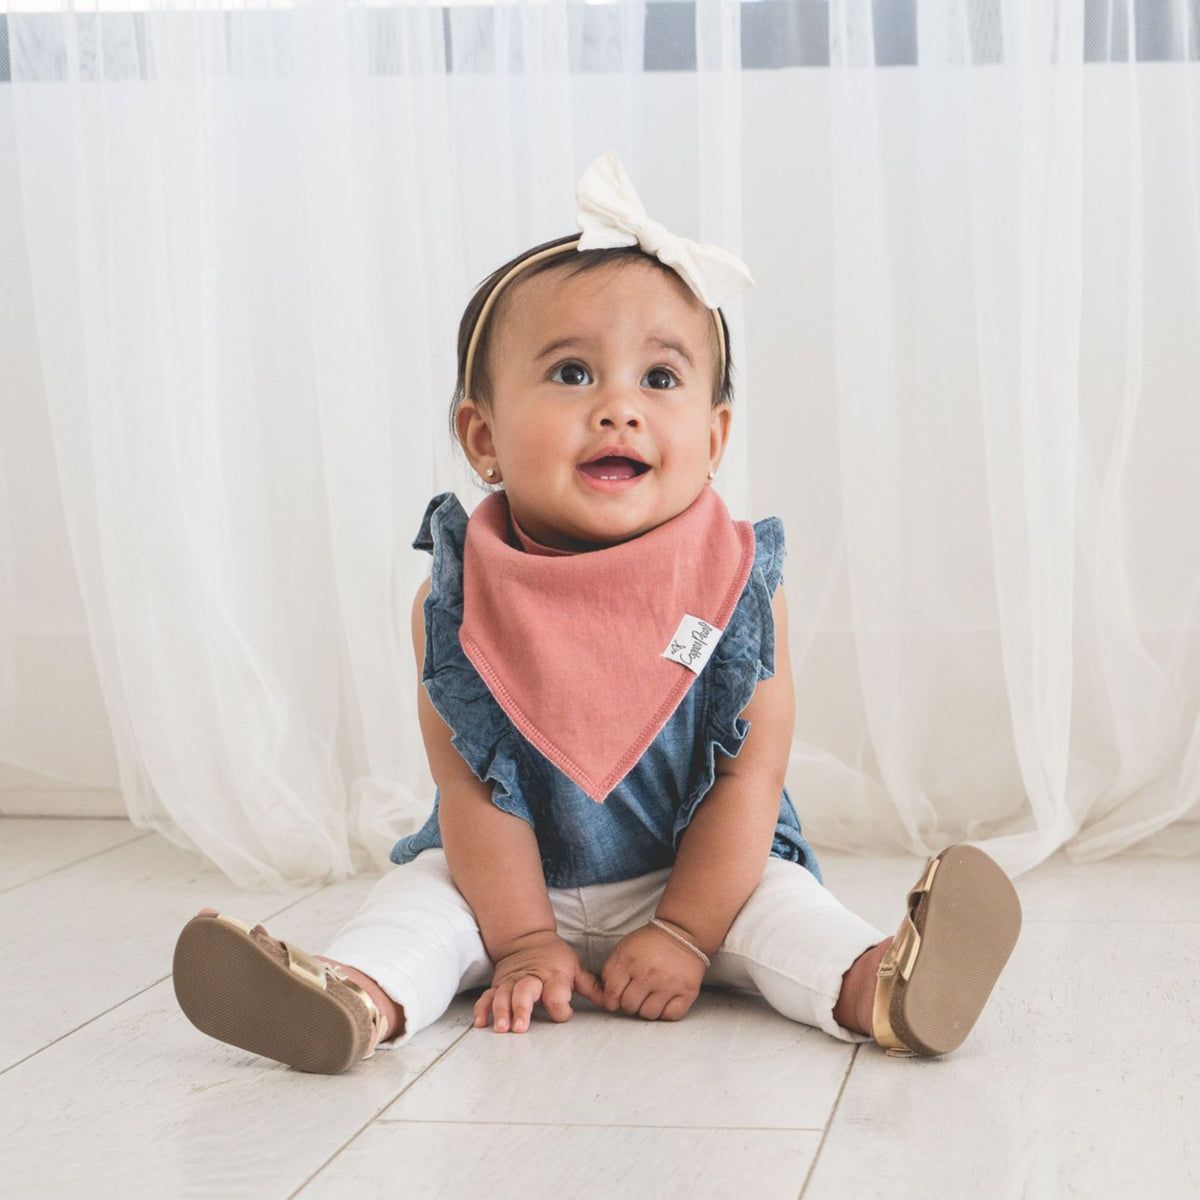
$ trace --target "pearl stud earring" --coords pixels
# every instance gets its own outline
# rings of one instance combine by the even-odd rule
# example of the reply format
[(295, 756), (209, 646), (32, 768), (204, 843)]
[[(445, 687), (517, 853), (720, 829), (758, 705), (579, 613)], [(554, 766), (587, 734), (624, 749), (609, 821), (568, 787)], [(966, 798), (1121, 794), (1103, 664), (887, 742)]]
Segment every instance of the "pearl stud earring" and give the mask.
[(494, 468), (488, 467), (485, 473), (488, 479), (494, 478), (496, 472)]

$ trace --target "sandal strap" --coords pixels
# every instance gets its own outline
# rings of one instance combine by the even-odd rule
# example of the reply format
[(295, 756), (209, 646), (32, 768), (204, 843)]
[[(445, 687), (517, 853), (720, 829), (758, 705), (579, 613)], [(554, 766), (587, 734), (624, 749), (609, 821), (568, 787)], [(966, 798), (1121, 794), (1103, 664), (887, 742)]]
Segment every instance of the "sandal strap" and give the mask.
[(289, 943), (283, 942), (287, 952), (289, 969), (301, 977), (324, 990), (328, 990), (328, 980), (332, 978), (353, 993), (366, 1009), (374, 1030), (374, 1041), (372, 1049), (385, 1038), (388, 1030), (387, 1020), (367, 991), (332, 964), (313, 956)]
[(377, 1046), (386, 1039), (389, 1029), (388, 1020), (375, 1003), (367, 991), (337, 968), (327, 963), (322, 963), (328, 975), (336, 979), (360, 999), (366, 1008), (374, 1029), (374, 1038), (371, 1050), (365, 1057), (372, 1057)]
[(212, 919), (231, 926), (242, 932), (248, 936), (257, 928), (263, 928), (258, 924), (253, 924), (223, 913), (218, 913)]
[(910, 1057), (914, 1052), (895, 1034), (890, 1022), (890, 1002), (894, 981), (897, 976), (907, 982), (911, 976), (921, 946), (921, 936), (914, 919), (920, 903), (929, 893), (940, 862), (939, 858), (935, 857), (930, 860), (922, 877), (908, 894), (908, 910), (897, 934), (886, 952), (878, 968), (872, 1018), (872, 1036), (893, 1057)]
[(915, 1052), (898, 1038), (891, 1025), (889, 1014), (890, 990), (880, 987), (877, 982), (872, 1019), (872, 1036), (878, 1045), (885, 1050), (890, 1057), (915, 1057)]
[(929, 860), (925, 871), (908, 895), (908, 906), (910, 916), (914, 914), (920, 899), (929, 893), (932, 887), (933, 881), (941, 862), (941, 858), (935, 856)]
[(327, 990), (326, 976), (328, 965), (290, 943), (284, 942), (282, 944), (287, 953), (288, 969), (295, 974), (322, 990)]
[(915, 924), (915, 917), (921, 901), (929, 894), (940, 860), (934, 857), (929, 863), (924, 874), (908, 895), (908, 909), (897, 934), (881, 962), (878, 974), (878, 978), (887, 978), (897, 975), (907, 982), (911, 976), (921, 944), (921, 936)]
[[(306, 982), (322, 990), (328, 990), (328, 979), (333, 978), (352, 992), (365, 1007), (373, 1027), (375, 1035), (372, 1050), (366, 1057), (371, 1057), (375, 1047), (386, 1038), (388, 1031), (388, 1021), (368, 993), (359, 985), (334, 966), (285, 941), (280, 943), (286, 952), (288, 969)], [(252, 924), (222, 913), (217, 915), (217, 919), (238, 929), (249, 937), (255, 930), (267, 931), (261, 924)]]

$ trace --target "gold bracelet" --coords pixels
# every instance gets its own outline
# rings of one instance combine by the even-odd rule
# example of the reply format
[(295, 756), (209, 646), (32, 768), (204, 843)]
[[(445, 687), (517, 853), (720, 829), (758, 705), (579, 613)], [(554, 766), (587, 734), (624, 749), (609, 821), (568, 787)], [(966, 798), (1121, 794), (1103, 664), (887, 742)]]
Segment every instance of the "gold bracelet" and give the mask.
[(700, 959), (706, 968), (711, 967), (711, 960), (700, 948), (668, 926), (665, 922), (654, 916), (648, 923), (657, 928), (684, 946)]

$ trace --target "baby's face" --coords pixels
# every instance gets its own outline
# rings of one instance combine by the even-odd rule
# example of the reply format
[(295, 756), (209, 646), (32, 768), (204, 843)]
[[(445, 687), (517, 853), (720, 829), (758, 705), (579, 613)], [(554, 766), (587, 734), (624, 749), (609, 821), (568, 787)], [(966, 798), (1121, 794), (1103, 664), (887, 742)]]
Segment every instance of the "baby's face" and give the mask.
[(483, 408), (468, 398), (459, 409), (458, 432), (477, 470), (494, 465), (518, 524), (535, 540), (559, 549), (582, 550), (629, 540), (681, 514), (699, 495), (719, 462), (729, 432), (729, 406), (712, 404), (716, 359), (714, 317), (675, 276), (632, 260), (570, 276), (564, 267), (515, 283), (492, 334), (489, 363), (493, 389), (492, 402)]

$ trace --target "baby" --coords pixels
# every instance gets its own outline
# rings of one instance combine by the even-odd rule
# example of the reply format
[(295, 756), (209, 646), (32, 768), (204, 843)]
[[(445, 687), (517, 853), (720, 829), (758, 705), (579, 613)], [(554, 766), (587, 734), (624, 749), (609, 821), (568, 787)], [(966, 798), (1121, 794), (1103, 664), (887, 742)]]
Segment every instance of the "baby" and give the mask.
[(729, 438), (732, 394), (728, 331), (719, 306), (751, 282), (743, 264), (722, 249), (690, 243), (647, 217), (614, 155), (591, 165), (579, 184), (581, 234), (536, 247), (501, 267), (480, 287), (461, 320), (453, 427), (471, 465), (491, 491), (469, 518), (451, 494), (432, 500), (414, 545), (432, 554), (432, 570), (412, 609), (422, 735), (438, 794), (425, 827), (396, 844), (391, 871), (320, 959), (209, 909), (182, 929), (174, 959), (175, 992), (188, 1019), (210, 1036), (307, 1071), (339, 1073), (380, 1046), (402, 1043), (438, 1018), (459, 991), (484, 988), (474, 1007), (475, 1025), (523, 1033), (538, 1005), (555, 1021), (568, 1020), (574, 993), (605, 1009), (651, 1020), (683, 1018), (703, 985), (754, 988), (781, 1014), (852, 1042), (872, 1037), (894, 1055), (941, 1055), (958, 1047), (974, 1025), (1018, 937), (1021, 907), (1003, 870), (974, 846), (953, 846), (929, 861), (894, 940), (845, 909), (825, 888), (784, 784), (794, 724), (780, 521), (734, 522), (711, 486)]

